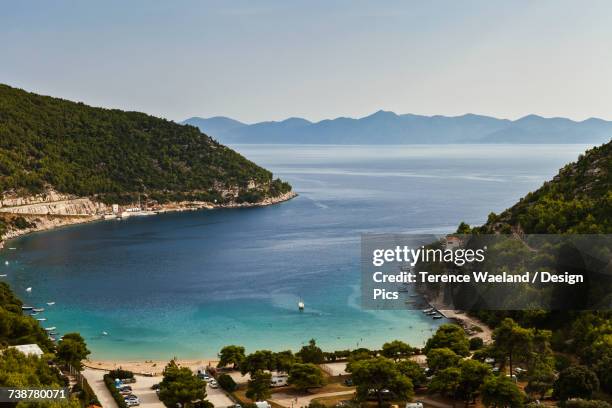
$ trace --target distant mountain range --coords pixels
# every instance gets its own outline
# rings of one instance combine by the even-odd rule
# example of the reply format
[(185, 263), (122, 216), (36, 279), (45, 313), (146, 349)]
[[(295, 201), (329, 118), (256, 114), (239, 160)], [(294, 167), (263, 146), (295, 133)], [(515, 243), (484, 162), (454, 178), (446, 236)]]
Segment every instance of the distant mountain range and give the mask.
[(181, 123), (196, 126), (203, 132), (222, 143), (291, 144), (431, 144), (454, 143), (603, 143), (612, 139), (612, 122), (594, 118), (578, 122), (565, 118), (546, 118), (535, 115), (529, 115), (514, 121), (479, 115), (469, 114), (454, 117), (442, 116), (425, 116), (409, 114), (398, 115), (392, 112), (382, 110), (360, 119), (341, 117), (335, 119), (313, 122), (300, 118), (291, 118), (278, 122), (274, 121), (246, 124), (227, 117), (217, 117), (207, 118), (193, 117)]

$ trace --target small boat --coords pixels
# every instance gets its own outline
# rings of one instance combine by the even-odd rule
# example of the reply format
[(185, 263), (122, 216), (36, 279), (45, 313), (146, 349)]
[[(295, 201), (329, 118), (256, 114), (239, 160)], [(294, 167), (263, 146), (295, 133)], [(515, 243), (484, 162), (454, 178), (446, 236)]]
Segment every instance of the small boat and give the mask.
[(5, 265), (9, 266), (7, 265), (9, 265), (9, 261), (5, 261)]
[(434, 310), (436, 310), (433, 307), (431, 308), (422, 310), (423, 313), (426, 314), (433, 311)]
[(32, 312), (31, 311), (30, 316), (34, 316), (38, 315), (38, 312)]
[(441, 319), (445, 316), (439, 315), (435, 315), (431, 318), (436, 319)]
[(26, 292), (31, 293), (32, 289), (33, 288), (30, 287), (26, 288)]
[(35, 312), (44, 312), (45, 309), (43, 308), (33, 308), (32, 311)]
[(55, 336), (59, 334), (58, 332), (54, 331), (50, 332), (48, 332), (48, 335), (53, 336)]
[(398, 290), (398, 292), (408, 292), (410, 291), (409, 288), (405, 287), (400, 287)]
[(298, 303), (298, 309), (301, 311), (303, 311), (305, 307), (305, 305), (303, 301), (301, 299)]
[(21, 307), (23, 311), (26, 311), (31, 310), (34, 308), (31, 306), (27, 306), (25, 305)]
[(38, 318), (35, 320), (42, 322), (42, 321), (46, 321), (48, 319), (46, 318)]
[(56, 328), (54, 325), (53, 327), (46, 328), (43, 330), (49, 331), (47, 332), (55, 330)]
[(8, 275), (6, 274), (0, 274), (0, 277), (5, 277)]
[(434, 310), (434, 311), (427, 312), (426, 315), (432, 316), (438, 314), (437, 311)]
[(9, 250), (16, 250), (16, 247), (10, 247)]
[(109, 335), (108, 334), (106, 331), (102, 331), (101, 334), (105, 336)]
[(52, 336), (48, 336), (48, 339), (51, 341), (56, 341), (56, 338)]
[(48, 307), (49, 306), (51, 306), (55, 305), (55, 301), (51, 302), (47, 302)]

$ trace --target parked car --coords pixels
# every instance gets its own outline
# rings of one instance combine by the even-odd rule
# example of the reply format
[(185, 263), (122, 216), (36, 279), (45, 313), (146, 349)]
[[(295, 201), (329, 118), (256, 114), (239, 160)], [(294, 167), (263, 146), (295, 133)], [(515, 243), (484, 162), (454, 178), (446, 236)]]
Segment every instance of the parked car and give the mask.
[(136, 395), (132, 394), (123, 398), (126, 403), (129, 401), (139, 403), (139, 399)]
[(121, 379), (121, 382), (125, 384), (129, 384), (134, 383), (136, 382), (136, 378), (135, 377), (131, 378)]
[(215, 389), (218, 388), (218, 384), (216, 380), (214, 379), (212, 379), (209, 383), (210, 387)]
[(344, 382), (345, 385), (348, 386), (353, 386), (353, 382), (352, 378), (347, 378)]

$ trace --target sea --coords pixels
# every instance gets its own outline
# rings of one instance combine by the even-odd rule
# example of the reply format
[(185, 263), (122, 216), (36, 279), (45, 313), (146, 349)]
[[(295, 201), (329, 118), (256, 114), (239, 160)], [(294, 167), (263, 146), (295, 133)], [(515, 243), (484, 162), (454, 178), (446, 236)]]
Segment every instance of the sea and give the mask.
[[(589, 145), (416, 145), (394, 146), (235, 145), (237, 151), (292, 184), (299, 197), (277, 205), (256, 208), (204, 210), (90, 223), (31, 234), (8, 242), (1, 254), (0, 273), (25, 303), (47, 309), (36, 317), (45, 317), (44, 327), (54, 326), (59, 333), (79, 332), (85, 337), (94, 359), (117, 359), (214, 358), (224, 345), (234, 344), (246, 346), (248, 352), (260, 349), (296, 351), (312, 338), (326, 351), (380, 346), (385, 342), (398, 339), (420, 347), (444, 320), (434, 320), (417, 310), (363, 310), (360, 299), (360, 241), (362, 233), (452, 233), (462, 220), (476, 226), (485, 222), (489, 213), (502, 211), (555, 175), (563, 165), (576, 159)], [(296, 303), (302, 298), (306, 309), (300, 313)]]

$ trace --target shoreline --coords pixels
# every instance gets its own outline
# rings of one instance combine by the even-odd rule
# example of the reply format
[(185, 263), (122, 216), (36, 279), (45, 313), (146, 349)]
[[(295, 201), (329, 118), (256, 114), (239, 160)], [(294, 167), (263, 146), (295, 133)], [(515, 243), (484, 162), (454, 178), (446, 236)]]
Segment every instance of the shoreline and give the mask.
[[(103, 215), (97, 214), (41, 214), (22, 212), (18, 212), (0, 211), (0, 214), (5, 214), (9, 216), (21, 216), (25, 218), (36, 218), (35, 226), (22, 229), (13, 229), (4, 234), (0, 239), (0, 250), (5, 249), (5, 244), (14, 239), (36, 232), (44, 232), (63, 227), (101, 221), (114, 221), (114, 219), (105, 219)], [(264, 207), (277, 204), (288, 201), (298, 196), (296, 192), (291, 191), (275, 197), (267, 198), (259, 202), (253, 203), (238, 203), (218, 204), (207, 202), (188, 201), (167, 203), (162, 205), (160, 210), (148, 215), (157, 215), (167, 213), (204, 210), (228, 209), (249, 208)]]
[[(94, 370), (109, 371), (116, 369), (122, 369), (131, 371), (135, 374), (147, 376), (158, 376), (162, 374), (164, 368), (172, 359), (162, 360), (157, 359), (143, 360), (132, 359), (122, 360), (112, 360), (107, 359), (99, 360), (87, 360), (83, 362), (83, 366)], [(219, 360), (206, 358), (196, 359), (183, 359), (177, 358), (175, 361), (179, 367), (186, 367), (194, 371), (202, 367), (206, 367), (210, 365), (215, 366)]]

